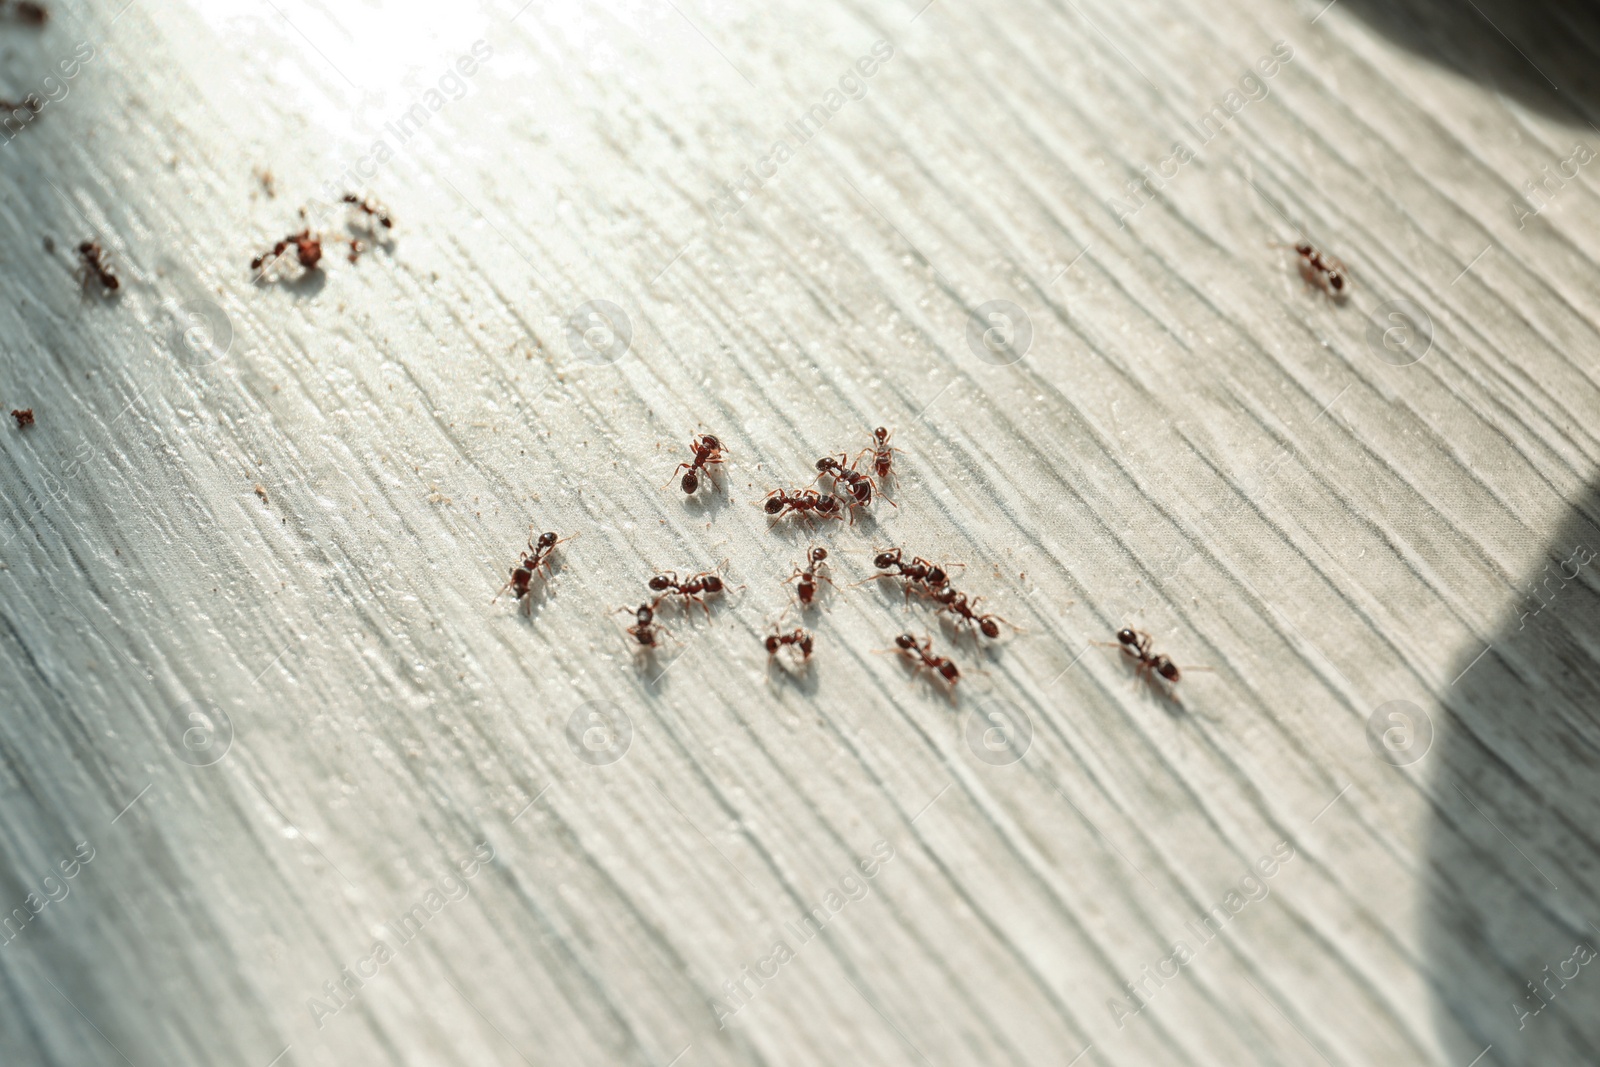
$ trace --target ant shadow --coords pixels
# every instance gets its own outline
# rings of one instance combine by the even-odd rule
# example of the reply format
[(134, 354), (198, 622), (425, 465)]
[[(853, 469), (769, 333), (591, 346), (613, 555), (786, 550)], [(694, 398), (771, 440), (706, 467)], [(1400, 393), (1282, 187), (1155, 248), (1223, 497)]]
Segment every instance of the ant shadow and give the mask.
[(895, 658), (905, 675), (908, 686), (921, 688), (929, 693), (941, 696), (954, 708), (959, 702), (958, 683), (951, 683), (943, 680), (937, 672), (914, 661), (898, 649), (883, 650), (896, 653)]
[(856, 586), (870, 584), (876, 588), (880, 599), (886, 607), (901, 607), (906, 617), (914, 616), (912, 604), (921, 598), (910, 591), (909, 580), (891, 572), (880, 572), (855, 583)]
[(654, 646), (639, 645), (632, 635), (626, 635), (630, 647), (632, 669), (641, 684), (642, 695), (648, 699), (658, 698), (669, 691), (673, 667), (686, 650), (685, 643), (680, 641), (667, 628), (657, 626), (657, 633), (665, 639)]
[(726, 488), (713, 482), (708, 491), (684, 494), (684, 509), (695, 517), (712, 520), (727, 510), (731, 503)]
[[(1600, 805), (1600, 554), (1600, 486), (1595, 483), (1554, 533), (1544, 566), (1518, 583), (1523, 593), (1486, 649), (1476, 642), (1461, 651), (1432, 718), (1433, 751), (1423, 750), (1432, 814), (1421, 900), (1422, 954), (1432, 987), (1436, 1028), (1452, 1062), (1467, 1063), (1492, 1042), (1495, 1064), (1552, 1067), (1595, 1063), (1600, 1038)], [(1403, 739), (1417, 736), (1390, 714)]]
[(1591, 4), (1558, 3), (1553, 0), (1474, 0), (1466, 5), (1456, 0), (1345, 0), (1344, 7), (1401, 46), (1558, 120), (1578, 125), (1589, 125), (1600, 102), (1600, 81), (1593, 43), (1600, 38), (1600, 10)]
[(782, 688), (789, 688), (806, 697), (813, 697), (819, 692), (820, 682), (816, 671), (808, 660), (798, 664), (791, 662), (786, 663), (783, 659), (785, 652), (775, 653), (768, 656), (767, 673), (769, 684)]
[(264, 273), (255, 278), (254, 284), (261, 289), (277, 288), (285, 291), (299, 298), (310, 298), (319, 294), (327, 285), (327, 273), (319, 267), (311, 270), (303, 270), (292, 276), (277, 274), (269, 277)]

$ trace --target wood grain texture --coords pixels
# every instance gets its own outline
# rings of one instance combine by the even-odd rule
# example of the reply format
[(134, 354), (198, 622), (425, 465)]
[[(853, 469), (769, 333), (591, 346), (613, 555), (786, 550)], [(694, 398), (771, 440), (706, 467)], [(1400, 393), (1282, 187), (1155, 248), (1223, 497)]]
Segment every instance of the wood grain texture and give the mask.
[[(409, 5), (75, 0), (42, 30), (0, 25), (1, 94), (57, 96), (0, 153), (0, 408), (32, 407), (37, 424), (3, 431), (0, 470), (0, 909), (15, 912), (0, 953), (0, 1060), (9, 1064), (1428, 1064), (1583, 1064), (1600, 1041), (1600, 981), (1574, 946), (1598, 943), (1600, 579), (1573, 549), (1600, 550), (1595, 192), (1574, 148), (1599, 150), (1591, 9), (1226, 0), (1201, 11), (1155, 0), (889, 3)], [(400, 224), (391, 246), (302, 282), (251, 282), (249, 257), (299, 225), (298, 207), (353, 185), (387, 202)], [(767, 489), (808, 483), (816, 456), (863, 447), (873, 424), (895, 428), (894, 504), (816, 532), (759, 512)], [(873, 548), (964, 562), (956, 582), (1021, 629), (980, 652), (870, 573)], [(651, 571), (726, 561), (733, 590), (710, 614), (662, 611), (673, 637), (655, 658), (635, 655), (622, 631)], [(760, 644), (812, 539), (834, 553), (810, 674), (773, 669)], [(532, 525), (575, 535), (526, 619), (495, 592)], [(1181, 706), (1140, 687), (1106, 639), (1134, 624), (1185, 665)], [(898, 631), (928, 632), (965, 670), (956, 700), (884, 654)], [(1303, 234), (1349, 264), (1353, 292), (1341, 306), (1306, 288), (1284, 248)], [(690, 499), (663, 481), (701, 430), (730, 446), (719, 490)], [(601, 299), (622, 308), (631, 340), (617, 362), (588, 361), (572, 313)], [(1020, 307), (1030, 342), (1019, 360), (979, 358), (989, 301)], [(96, 234), (124, 281), (115, 300), (79, 291), (69, 249)], [(94, 57), (60, 80), (80, 41)], [(1428, 325), (1388, 318), (1401, 299)]]

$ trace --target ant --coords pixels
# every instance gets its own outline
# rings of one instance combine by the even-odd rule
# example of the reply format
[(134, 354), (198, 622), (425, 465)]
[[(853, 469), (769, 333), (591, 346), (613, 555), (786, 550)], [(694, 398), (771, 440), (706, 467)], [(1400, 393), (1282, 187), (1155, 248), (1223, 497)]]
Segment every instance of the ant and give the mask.
[[(1167, 682), (1170, 690), (1181, 678), (1181, 669), (1164, 654), (1152, 654), (1153, 639), (1147, 632), (1124, 628), (1117, 632), (1118, 645), (1102, 642), (1095, 642), (1106, 647), (1119, 647), (1125, 656), (1135, 661), (1136, 676), (1143, 678), (1153, 684), (1153, 676), (1158, 675)], [(1189, 670), (1211, 670), (1206, 667), (1188, 667)]]
[(954, 688), (960, 677), (960, 672), (955, 663), (947, 657), (933, 654), (931, 638), (925, 637), (920, 644), (912, 634), (902, 633), (895, 638), (896, 649), (879, 651), (886, 652), (899, 651), (908, 661), (912, 661), (916, 670), (928, 669), (934, 671)]
[(808, 550), (806, 559), (807, 565), (803, 570), (797, 567), (785, 583), (799, 579), (796, 591), (798, 599), (804, 608), (812, 605), (818, 589), (817, 582), (819, 578), (833, 585), (832, 580), (827, 575), (818, 573), (818, 567), (826, 564), (828, 549), (818, 546), (813, 546)]
[(13, 101), (0, 97), (0, 114), (4, 115), (4, 121), (8, 126), (13, 120), (14, 112), (25, 110), (31, 113), (26, 121), (31, 121), (31, 117), (38, 114), (43, 108), (43, 101), (35, 94), (31, 93), (19, 101)]
[(879, 552), (874, 558), (874, 565), (882, 572), (866, 580), (897, 577), (904, 580), (907, 600), (912, 588), (936, 596), (949, 585), (949, 576), (945, 568), (919, 557), (914, 557), (910, 563), (904, 562), (902, 549), (896, 547)]
[(998, 622), (1013, 625), (994, 613), (976, 614), (973, 610), (982, 598), (975, 598), (969, 601), (965, 593), (959, 592), (948, 586), (932, 594), (932, 598), (942, 605), (941, 611), (952, 613), (959, 623), (964, 622), (974, 627), (986, 637), (996, 640), (1000, 634)]
[(250, 265), (252, 270), (261, 271), (265, 264), (270, 264), (293, 246), (300, 266), (308, 273), (317, 269), (323, 254), (321, 236), (313, 234), (308, 228), (279, 240), (270, 251), (254, 257)]
[(855, 470), (853, 464), (848, 468), (840, 461), (848, 457), (841, 453), (840, 459), (835, 459), (831, 456), (824, 457), (816, 462), (816, 468), (819, 472), (819, 478), (824, 475), (831, 476), (835, 481), (836, 488), (841, 483), (845, 486), (849, 495), (844, 501), (849, 510), (853, 524), (854, 508), (869, 506), (873, 501), (874, 483), (870, 477)]
[(111, 270), (106, 261), (106, 253), (97, 241), (87, 240), (78, 245), (78, 253), (82, 260), (82, 268), (87, 276), (94, 276), (105, 290), (115, 292), (120, 288), (120, 281)]
[[(370, 200), (359, 197), (352, 193), (347, 193), (342, 196), (341, 201), (352, 206), (367, 216), (365, 230), (370, 236), (376, 232), (373, 227), (374, 222), (386, 230), (393, 229), (393, 221), (386, 209)], [(351, 238), (349, 242), (350, 250), (347, 257), (349, 262), (355, 263), (367, 249), (366, 243), (357, 238)]]
[[(658, 600), (641, 604), (635, 611), (635, 625), (627, 628), (626, 632), (643, 648), (652, 650), (660, 646), (659, 636), (668, 632), (654, 623), (654, 610), (659, 601)], [(618, 611), (626, 611), (629, 609), (623, 608)]]
[(725, 590), (724, 580), (714, 572), (704, 572), (692, 576), (685, 582), (679, 582), (675, 572), (669, 571), (652, 576), (647, 583), (650, 590), (664, 595), (657, 598), (657, 603), (667, 595), (680, 595), (690, 602), (698, 603), (709, 617), (710, 611), (701, 594), (722, 594)]
[(776, 629), (764, 639), (764, 645), (771, 659), (785, 646), (790, 646), (798, 651), (802, 667), (807, 664), (813, 652), (813, 635), (802, 628), (797, 628), (786, 634)]
[(700, 472), (704, 471), (709, 482), (709, 465), (723, 463), (722, 453), (726, 450), (717, 437), (709, 434), (696, 436), (691, 442), (692, 462), (680, 463), (674, 472), (674, 478), (679, 470), (688, 469), (681, 479), (681, 488), (686, 495), (693, 495), (699, 487)]
[(385, 229), (393, 229), (393, 221), (386, 209), (370, 200), (359, 197), (352, 193), (345, 193), (342, 198), (342, 202), (353, 206)]
[(509, 580), (496, 595), (495, 599), (508, 588), (513, 591), (514, 598), (522, 604), (525, 613), (531, 613), (530, 583), (537, 572), (542, 569), (545, 573), (547, 580), (551, 573), (548, 563), (549, 556), (555, 546), (572, 538), (558, 538), (554, 532), (546, 532), (539, 535), (536, 544), (532, 536), (531, 527), (528, 548), (517, 565), (511, 568)]
[(1345, 268), (1338, 260), (1326, 254), (1308, 242), (1302, 241), (1294, 244), (1293, 249), (1300, 257), (1300, 270), (1308, 281), (1318, 286), (1335, 299), (1345, 296), (1346, 281)]
[[(11, 6), (18, 21), (35, 26), (43, 26), (48, 22), (49, 12), (44, 6), (31, 0), (13, 0)], [(0, 0), (0, 11), (5, 8), (5, 0)]]
[(841, 505), (838, 498), (809, 489), (792, 492), (780, 488), (770, 492), (763, 506), (769, 516), (780, 517), (786, 514), (786, 508), (795, 513), (804, 513), (815, 511), (824, 517), (838, 519)]
[(873, 457), (872, 467), (879, 481), (885, 481), (892, 476), (892, 453), (902, 451), (889, 445), (891, 431), (880, 425), (872, 431), (873, 445), (863, 450), (858, 456), (870, 453)]
[(10, 413), (15, 420), (19, 431), (34, 424), (34, 415), (33, 411), (30, 407), (29, 409), (13, 409)]

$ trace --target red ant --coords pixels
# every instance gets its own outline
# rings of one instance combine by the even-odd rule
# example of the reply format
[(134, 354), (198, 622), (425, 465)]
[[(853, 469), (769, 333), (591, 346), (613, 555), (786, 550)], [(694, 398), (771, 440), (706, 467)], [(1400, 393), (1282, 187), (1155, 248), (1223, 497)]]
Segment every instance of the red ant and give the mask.
[(82, 260), (82, 267), (86, 276), (93, 275), (105, 290), (114, 292), (120, 288), (120, 281), (111, 270), (106, 261), (106, 253), (97, 241), (87, 240), (78, 245), (78, 252)]
[(994, 613), (976, 614), (973, 610), (982, 598), (975, 598), (969, 601), (965, 593), (959, 592), (948, 586), (932, 594), (932, 598), (942, 605), (941, 611), (952, 613), (957, 619), (958, 624), (964, 622), (974, 627), (986, 637), (996, 640), (1000, 634), (998, 622), (1009, 626), (1013, 625)]
[[(48, 10), (43, 6), (31, 0), (13, 0), (12, 7), (18, 20), (30, 25), (42, 26), (47, 23), (49, 16)], [(0, 0), (0, 10), (5, 7), (4, 0)]]
[(807, 513), (813, 511), (824, 517), (838, 519), (841, 505), (838, 498), (809, 489), (792, 492), (780, 488), (770, 492), (763, 506), (769, 516), (780, 517), (786, 514), (785, 508), (795, 513)]
[(775, 657), (782, 647), (790, 646), (798, 651), (802, 666), (808, 663), (813, 651), (814, 636), (802, 628), (797, 628), (786, 634), (776, 629), (764, 639), (764, 645), (770, 657)]
[(872, 431), (873, 445), (859, 453), (857, 458), (868, 453), (873, 454), (873, 469), (880, 483), (892, 476), (892, 453), (902, 451), (888, 444), (891, 431), (881, 425)]
[(657, 598), (657, 603), (667, 595), (681, 595), (689, 602), (699, 603), (709, 618), (710, 612), (701, 594), (719, 594), (725, 591), (724, 580), (714, 572), (704, 572), (691, 576), (687, 582), (679, 582), (675, 572), (669, 571), (654, 576), (647, 582), (649, 589), (664, 595)]
[(251, 261), (251, 269), (259, 271), (282, 255), (293, 245), (297, 260), (304, 271), (309, 272), (317, 269), (323, 254), (321, 236), (313, 234), (308, 228), (297, 233), (292, 234), (277, 242), (270, 251), (254, 257)]
[(888, 650), (877, 650), (883, 652), (899, 652), (908, 660), (913, 662), (916, 670), (928, 669), (935, 672), (954, 688), (960, 677), (960, 672), (955, 663), (948, 658), (933, 653), (931, 638), (925, 637), (920, 644), (914, 636), (908, 633), (902, 633), (895, 638), (896, 649)]
[(948, 586), (949, 576), (945, 568), (919, 557), (914, 557), (910, 563), (904, 562), (902, 550), (896, 547), (879, 552), (874, 559), (874, 564), (882, 573), (874, 575), (866, 581), (884, 578), (902, 578), (905, 582), (904, 590), (908, 599), (912, 589), (935, 596)]
[(686, 495), (693, 495), (698, 489), (700, 472), (705, 471), (709, 483), (709, 465), (723, 463), (722, 454), (726, 449), (715, 436), (708, 434), (696, 436), (691, 442), (692, 462), (680, 463), (673, 473), (675, 478), (678, 470), (688, 469), (681, 479), (681, 487)]
[(844, 466), (842, 462), (847, 456), (841, 452), (839, 460), (829, 456), (818, 460), (815, 465), (820, 477), (824, 475), (831, 476), (835, 481), (836, 488), (841, 483), (846, 487), (848, 494), (844, 501), (849, 510), (852, 523), (855, 508), (868, 506), (872, 503), (875, 486), (872, 478), (855, 470), (853, 464), (849, 467)]
[[(635, 611), (635, 625), (627, 628), (626, 632), (643, 648), (652, 650), (660, 646), (659, 636), (668, 632), (654, 623), (654, 612), (659, 600), (641, 604)], [(617, 611), (626, 611), (629, 609), (623, 608)]]
[(43, 109), (43, 101), (35, 94), (31, 93), (20, 101), (12, 101), (8, 99), (0, 98), (0, 121), (9, 126), (14, 120), (14, 112), (25, 110), (30, 113), (29, 117), (23, 121), (31, 121), (31, 116), (36, 115)]
[(13, 409), (10, 413), (15, 420), (19, 430), (26, 428), (34, 424), (34, 414), (31, 408), (27, 409)]
[(370, 200), (362, 198), (352, 193), (345, 193), (342, 198), (342, 202), (353, 206), (386, 229), (393, 229), (393, 221), (386, 209)]
[(1335, 299), (1345, 296), (1346, 280), (1344, 265), (1336, 259), (1326, 254), (1308, 242), (1302, 241), (1291, 247), (1300, 257), (1301, 274), (1310, 282), (1321, 288)]
[(528, 548), (517, 565), (511, 568), (509, 580), (496, 595), (495, 599), (508, 588), (513, 591), (514, 598), (522, 604), (525, 613), (531, 613), (530, 583), (537, 572), (542, 569), (545, 573), (547, 581), (550, 574), (548, 559), (555, 546), (572, 538), (558, 538), (554, 532), (546, 532), (539, 535), (536, 545), (532, 536), (531, 527)]
[[(369, 235), (375, 233), (373, 226), (374, 221), (385, 230), (393, 229), (393, 221), (386, 209), (370, 200), (359, 197), (352, 193), (345, 193), (341, 199), (343, 203), (351, 205), (367, 216), (366, 231)], [(355, 263), (367, 249), (366, 243), (356, 238), (351, 238), (349, 242), (350, 250), (347, 257), (349, 262)]]
[(804, 608), (812, 605), (818, 589), (817, 582), (819, 578), (833, 586), (832, 580), (827, 575), (818, 573), (818, 567), (826, 564), (828, 549), (818, 546), (809, 548), (807, 555), (807, 567), (803, 570), (797, 567), (785, 583), (799, 579), (796, 592), (799, 601)]
[[(1124, 628), (1117, 632), (1118, 645), (1102, 642), (1095, 642), (1106, 647), (1119, 647), (1125, 656), (1135, 661), (1136, 676), (1153, 683), (1153, 676), (1158, 675), (1168, 683), (1169, 687), (1175, 686), (1181, 677), (1181, 669), (1165, 655), (1152, 653), (1153, 639), (1147, 632)], [(1184, 669), (1195, 670), (1211, 670), (1207, 667), (1191, 667)]]

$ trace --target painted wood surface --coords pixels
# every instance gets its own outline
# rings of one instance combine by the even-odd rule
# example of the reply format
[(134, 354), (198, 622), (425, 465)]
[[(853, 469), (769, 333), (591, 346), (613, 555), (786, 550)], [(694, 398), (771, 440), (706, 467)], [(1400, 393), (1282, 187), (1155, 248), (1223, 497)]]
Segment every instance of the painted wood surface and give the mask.
[[(1596, 16), (1557, 5), (1110, 0), (426, 5), (73, 0), (40, 30), (0, 10), (0, 95), (40, 105), (0, 149), (0, 409), (32, 408), (34, 425), (0, 432), (0, 909), (0, 1060), (8, 1064), (1441, 1064), (1584, 1064), (1600, 1038), (1596, 751), (1600, 740), (1596, 317)], [(817, 457), (865, 448), (873, 425), (893, 427), (894, 477), (853, 523), (767, 519), (767, 491), (809, 485)], [(951, 562), (953, 582), (1007, 622), (998, 641), (968, 637), (873, 572), (875, 549)], [(642, 655), (624, 631), (658, 568), (693, 573), (724, 562), (729, 590), (705, 612), (662, 605), (663, 647)], [(531, 528), (565, 536), (525, 615), (497, 592)], [(1129, 625), (1185, 666), (1176, 701), (1141, 683), (1110, 641)], [(308, 224), (330, 234), (318, 272), (251, 275), (250, 258)], [(351, 264), (343, 191), (377, 197), (397, 223)], [(706, 431), (728, 446), (715, 486), (688, 498), (667, 478)], [(1351, 285), (1340, 302), (1302, 280), (1291, 245), (1305, 239), (1345, 261)], [(956, 692), (889, 653), (897, 634), (925, 635), (963, 671)], [(813, 543), (831, 550), (818, 610), (795, 610), (791, 573)], [(769, 659), (761, 640), (779, 622), (816, 635), (808, 671)], [(112, 298), (74, 278), (76, 245), (97, 238), (122, 284)]]

